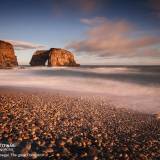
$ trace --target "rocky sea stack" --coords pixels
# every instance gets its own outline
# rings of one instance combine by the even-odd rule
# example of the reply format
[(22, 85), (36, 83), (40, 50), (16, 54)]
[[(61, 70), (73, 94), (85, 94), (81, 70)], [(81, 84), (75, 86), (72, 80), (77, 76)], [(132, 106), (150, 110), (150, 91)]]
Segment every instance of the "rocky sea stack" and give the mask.
[(16, 57), (14, 52), (14, 48), (13, 48), (12, 44), (8, 43), (9, 42), (1, 41), (0, 39), (0, 68), (5, 68), (18, 66), (17, 58)]
[(48, 60), (48, 66), (79, 66), (79, 64), (77, 64), (74, 58), (74, 55), (70, 52), (66, 50), (58, 48), (52, 48), (49, 50), (39, 50), (34, 53), (30, 62), (31, 66), (45, 66), (45, 65)]

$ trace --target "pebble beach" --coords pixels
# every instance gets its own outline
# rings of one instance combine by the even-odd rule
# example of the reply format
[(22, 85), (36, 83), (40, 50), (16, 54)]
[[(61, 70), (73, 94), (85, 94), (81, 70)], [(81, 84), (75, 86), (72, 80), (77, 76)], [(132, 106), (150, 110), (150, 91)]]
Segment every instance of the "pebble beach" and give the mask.
[(17, 157), (0, 157), (0, 159), (55, 159), (63, 160), (70, 159), (78, 159), (109, 160), (156, 160), (160, 159), (160, 120), (153, 115), (139, 112), (114, 106), (101, 97), (95, 96), (83, 96), (79, 95), (71, 96), (54, 92), (50, 92), (31, 89), (29, 90), (21, 89), (1, 88), (0, 95), (0, 144), (14, 144), (17, 146), (9, 153), (14, 153), (16, 155), (21, 155), (21, 158)]

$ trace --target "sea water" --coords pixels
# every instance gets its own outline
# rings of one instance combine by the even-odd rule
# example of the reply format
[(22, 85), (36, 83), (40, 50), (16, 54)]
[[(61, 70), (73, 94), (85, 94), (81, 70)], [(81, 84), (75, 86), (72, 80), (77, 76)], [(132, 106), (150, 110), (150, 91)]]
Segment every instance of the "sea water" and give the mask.
[(5, 86), (11, 87), (12, 86), (17, 87), (21, 87), (44, 88), (50, 90), (55, 90), (75, 92), (82, 94), (92, 94), (101, 96), (105, 97), (111, 101), (115, 106), (120, 107), (125, 107), (129, 108), (143, 112), (151, 113), (160, 112), (160, 67), (158, 66), (115, 66), (83, 66), (81, 67), (50, 67), (30, 67), (18, 68), (6, 70), (0, 70), (0, 87)]

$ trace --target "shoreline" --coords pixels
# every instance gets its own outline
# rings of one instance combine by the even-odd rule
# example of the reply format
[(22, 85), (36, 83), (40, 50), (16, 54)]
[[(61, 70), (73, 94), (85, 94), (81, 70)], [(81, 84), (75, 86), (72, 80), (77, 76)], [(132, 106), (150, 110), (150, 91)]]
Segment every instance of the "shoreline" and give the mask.
[(0, 125), (2, 129), (0, 132), (0, 143), (5, 144), (17, 144), (13, 152), (18, 155), (19, 154), (28, 156), (30, 154), (32, 159), (41, 159), (45, 158), (60, 159), (104, 159), (138, 159), (149, 158), (154, 159), (159, 158), (160, 154), (159, 148), (160, 144), (159, 139), (160, 125), (160, 121), (151, 115), (123, 108), (117, 108), (105, 100), (104, 102), (102, 96), (86, 96), (88, 95), (79, 96), (75, 94), (71, 95), (66, 95), (66, 93), (58, 93), (55, 91), (52, 92), (39, 89), (38, 90), (26, 88), (13, 88), (1, 87), (0, 96)]
[[(42, 87), (38, 86), (30, 87), (32, 86), (16, 86), (10, 85), (12, 86), (6, 85), (8, 86), (0, 86), (0, 92), (3, 91), (9, 91), (7, 90), (14, 91), (18, 91), (31, 92), (35, 92), (35, 94), (45, 92), (43, 93), (58, 94), (65, 96), (75, 97), (79, 96), (80, 97), (95, 97), (103, 99), (105, 101), (111, 105), (112, 105), (118, 108), (123, 108), (131, 110), (138, 112), (148, 114), (152, 114), (150, 115), (156, 114), (160, 112), (160, 110), (158, 107), (150, 108), (149, 109), (149, 105), (145, 106), (146, 105), (140, 106), (144, 103), (143, 102), (139, 96), (139, 100), (137, 99), (134, 100), (138, 101), (134, 104), (133, 97), (126, 97), (119, 94), (119, 96), (114, 94), (109, 94), (96, 92), (86, 91), (75, 90), (61, 89), (45, 88), (43, 85)], [(142, 104), (140, 103), (142, 102)]]

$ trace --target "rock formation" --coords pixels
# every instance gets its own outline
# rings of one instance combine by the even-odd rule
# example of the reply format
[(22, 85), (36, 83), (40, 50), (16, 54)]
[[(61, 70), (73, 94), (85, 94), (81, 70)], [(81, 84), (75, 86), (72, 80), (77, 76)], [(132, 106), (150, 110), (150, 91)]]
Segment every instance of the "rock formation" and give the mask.
[(31, 66), (45, 66), (45, 64), (49, 57), (48, 51), (46, 50), (37, 50), (33, 55), (31, 61), (30, 62)]
[(48, 64), (50, 66), (77, 66), (78, 64), (77, 65), (74, 59), (74, 55), (70, 52), (66, 50), (62, 49), (51, 48), (49, 51), (49, 55)]
[(0, 40), (0, 68), (13, 67), (18, 65), (17, 59), (15, 55), (13, 47), (10, 43), (3, 41)]
[(66, 50), (57, 48), (51, 48), (51, 49), (47, 51), (48, 50), (40, 50), (35, 52), (32, 57), (31, 62), (30, 61), (31, 66), (45, 66), (46, 61), (48, 60), (48, 66), (79, 66), (79, 64), (77, 64), (74, 58), (74, 55), (70, 52)]

